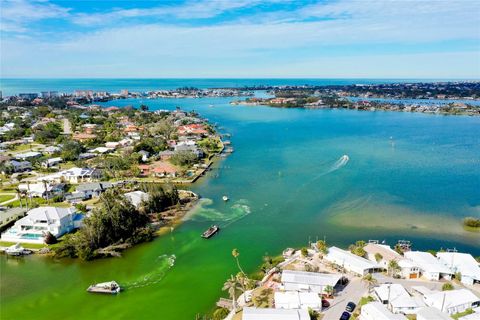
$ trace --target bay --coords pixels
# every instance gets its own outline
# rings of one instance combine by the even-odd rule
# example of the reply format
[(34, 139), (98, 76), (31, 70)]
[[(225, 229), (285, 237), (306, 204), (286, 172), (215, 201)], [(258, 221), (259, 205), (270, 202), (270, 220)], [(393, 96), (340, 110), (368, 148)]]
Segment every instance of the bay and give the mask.
[[(215, 169), (191, 188), (204, 197), (194, 214), (172, 233), (126, 251), (123, 258), (83, 262), (72, 260), (54, 260), (38, 256), (30, 256), (23, 259), (0, 258), (1, 319), (47, 319), (58, 317), (73, 319), (153, 319), (194, 319), (195, 315), (209, 312), (222, 294), (221, 286), (229, 275), (238, 271), (231, 255), (232, 248), (239, 248), (241, 265), (249, 272), (254, 271), (265, 254), (277, 255), (286, 247), (307, 245), (309, 241), (325, 238), (330, 245), (345, 246), (359, 239), (379, 239), (393, 244), (400, 239), (411, 239), (415, 249), (454, 248), (480, 256), (480, 234), (462, 230), (461, 221), (464, 216), (480, 216), (480, 141), (479, 135), (480, 121), (479, 117), (444, 116), (391, 112), (365, 112), (349, 110), (310, 110), (239, 106), (230, 106), (230, 98), (119, 100), (105, 103), (118, 106), (147, 104), (151, 110), (180, 108), (196, 111), (232, 135), (231, 140), (236, 152), (215, 164)], [(116, 296), (100, 296), (88, 294), (84, 291), (91, 283), (115, 279), (129, 289)], [(201, 239), (199, 234), (215, 222), (223, 228), (212, 240)], [(231, 200), (227, 203), (220, 199), (227, 194)]]

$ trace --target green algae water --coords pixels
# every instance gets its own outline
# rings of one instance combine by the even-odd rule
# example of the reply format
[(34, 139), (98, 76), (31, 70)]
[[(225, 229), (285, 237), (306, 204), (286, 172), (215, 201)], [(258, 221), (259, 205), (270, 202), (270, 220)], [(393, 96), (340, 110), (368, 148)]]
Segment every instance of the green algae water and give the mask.
[[(263, 107), (230, 106), (227, 98), (200, 99), (118, 100), (104, 104), (118, 106), (147, 104), (151, 110), (182, 108), (196, 111), (232, 135), (231, 139), (235, 152), (230, 156), (217, 162), (214, 169), (191, 188), (204, 198), (178, 228), (150, 243), (142, 244), (125, 252), (123, 257), (84, 262), (73, 260), (54, 260), (39, 256), (31, 256), (20, 259), (0, 257), (1, 319), (193, 319), (195, 315), (209, 313), (222, 293), (221, 286), (229, 275), (238, 271), (230, 252), (235, 248), (240, 251), (240, 262), (245, 270), (253, 272), (264, 254), (277, 254), (288, 246), (302, 246), (324, 236), (330, 244), (345, 246), (358, 239), (386, 240), (392, 244), (399, 239), (410, 239), (416, 249), (458, 248), (480, 256), (480, 234), (463, 231), (461, 221), (464, 216), (480, 217), (480, 118), (366, 111), (278, 109)], [(128, 288), (117, 296), (91, 295), (84, 291), (91, 283), (114, 280)], [(222, 227), (218, 235), (209, 240), (200, 239), (200, 234), (214, 222)], [(231, 201), (223, 202), (222, 195), (227, 195)]]

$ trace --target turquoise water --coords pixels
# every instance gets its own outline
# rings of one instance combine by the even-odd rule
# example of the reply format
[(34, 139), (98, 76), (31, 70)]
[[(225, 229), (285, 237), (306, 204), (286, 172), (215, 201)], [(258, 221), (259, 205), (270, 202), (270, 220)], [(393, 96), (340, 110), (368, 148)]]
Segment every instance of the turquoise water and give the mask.
[[(121, 259), (105, 259), (87, 263), (68, 260), (53, 261), (47, 258), (32, 256), (22, 260), (0, 257), (1, 319), (49, 319), (56, 317), (75, 319), (103, 319), (107, 317), (122, 319), (193, 319), (196, 314), (210, 312), (216, 300), (222, 295), (221, 286), (225, 279), (237, 270), (230, 251), (238, 247), (242, 267), (250, 272), (255, 270), (264, 254), (279, 254), (285, 247), (306, 245), (309, 240), (326, 237), (328, 243), (344, 247), (359, 239), (386, 240), (392, 244), (399, 239), (411, 239), (415, 249), (454, 248), (480, 256), (480, 234), (462, 230), (461, 219), (465, 216), (480, 216), (480, 117), (444, 116), (389, 112), (362, 112), (350, 110), (309, 110), (238, 106), (230, 106), (228, 97), (201, 99), (117, 100), (104, 105), (134, 105), (147, 104), (151, 110), (182, 108), (196, 111), (232, 135), (231, 140), (236, 152), (216, 164), (214, 169), (191, 188), (203, 197), (196, 211), (176, 230), (154, 241), (129, 249)], [(128, 289), (116, 297), (88, 295), (85, 290), (91, 283), (115, 279)], [(223, 228), (212, 240), (200, 239), (201, 233), (214, 222)], [(231, 200), (225, 203), (220, 198), (227, 194)]]
[(420, 80), (416, 79), (280, 79), (276, 78), (270, 79), (80, 79), (0, 79), (0, 89), (4, 96), (30, 92), (55, 91), (70, 93), (76, 90), (88, 90), (118, 92), (123, 89), (140, 92), (162, 89), (174, 89), (185, 86), (201, 88), (222, 87), (242, 87), (248, 85), (302, 85), (307, 84), (314, 85), (337, 84), (357, 84), (401, 82), (440, 81), (437, 79), (424, 79)]

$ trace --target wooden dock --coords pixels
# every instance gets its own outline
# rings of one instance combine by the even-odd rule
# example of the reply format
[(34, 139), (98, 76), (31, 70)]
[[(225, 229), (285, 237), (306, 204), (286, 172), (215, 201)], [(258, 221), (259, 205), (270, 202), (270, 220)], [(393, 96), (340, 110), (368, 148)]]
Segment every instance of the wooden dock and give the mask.
[(226, 308), (224, 309), (232, 310), (233, 308), (233, 304), (232, 300), (230, 300), (225, 298), (221, 298), (217, 301), (216, 305), (221, 308)]

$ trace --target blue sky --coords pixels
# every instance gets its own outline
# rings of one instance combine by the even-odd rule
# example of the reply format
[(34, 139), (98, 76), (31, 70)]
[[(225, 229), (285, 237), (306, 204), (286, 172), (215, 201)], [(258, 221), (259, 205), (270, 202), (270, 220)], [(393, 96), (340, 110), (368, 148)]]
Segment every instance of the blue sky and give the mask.
[(74, 1), (24, 0), (0, 0), (1, 56), (0, 77), (141, 77), (299, 77), (340, 78), (344, 77), (367, 78), (453, 78), (480, 79), (480, 0), (344, 0), (304, 1), (272, 0), (206, 0), (188, 1), (78, 0)]

